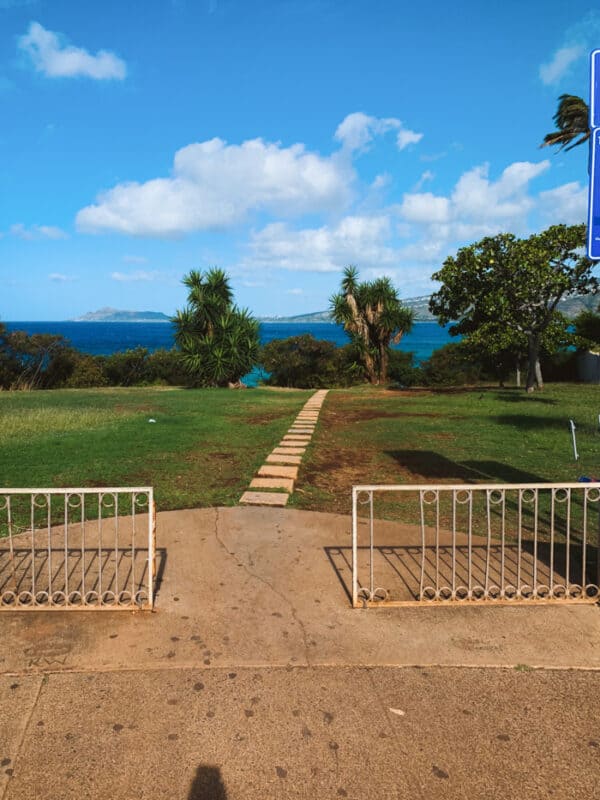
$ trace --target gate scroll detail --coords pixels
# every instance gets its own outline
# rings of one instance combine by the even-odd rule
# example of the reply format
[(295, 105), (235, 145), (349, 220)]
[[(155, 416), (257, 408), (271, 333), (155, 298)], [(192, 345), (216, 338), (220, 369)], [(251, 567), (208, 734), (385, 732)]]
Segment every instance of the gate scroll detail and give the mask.
[(354, 607), (469, 602), (521, 603), (560, 602), (598, 602), (600, 595), (600, 487), (599, 483), (416, 485), (392, 485), (354, 486), (352, 496), (352, 602)]
[(152, 487), (108, 487), (104, 488), (0, 488), (0, 611), (29, 610), (116, 610), (151, 609), (154, 603), (155, 559), (155, 511)]

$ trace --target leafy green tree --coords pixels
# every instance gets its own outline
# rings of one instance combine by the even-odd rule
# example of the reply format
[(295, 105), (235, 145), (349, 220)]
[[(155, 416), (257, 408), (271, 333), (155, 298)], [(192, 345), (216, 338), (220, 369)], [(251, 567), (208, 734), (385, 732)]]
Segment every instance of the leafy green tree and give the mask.
[(238, 309), (233, 303), (233, 294), (227, 275), (223, 270), (214, 268), (204, 273), (193, 269), (182, 281), (188, 289), (188, 304), (183, 310), (179, 310), (173, 320), (175, 327), (175, 341), (181, 352), (184, 366), (196, 384), (204, 386), (225, 386), (236, 383), (257, 363), (259, 352), (259, 323), (245, 310)]
[(592, 276), (593, 263), (580, 252), (585, 245), (585, 225), (557, 225), (521, 241), (511, 234), (501, 234), (460, 249), (455, 257), (447, 258), (441, 270), (432, 276), (443, 285), (431, 296), (430, 309), (441, 324), (454, 323), (450, 329), (452, 335), (460, 334), (492, 355), (511, 351), (517, 356), (526, 353), (528, 365), (526, 391), (543, 386), (539, 355), (545, 350), (550, 351), (568, 340), (567, 321), (556, 310), (560, 299), (570, 295), (597, 292), (597, 280)]
[(583, 99), (577, 96), (564, 94), (559, 97), (558, 109), (553, 117), (557, 130), (546, 135), (541, 146), (558, 146), (560, 150), (569, 150), (584, 143), (590, 138), (589, 115), (589, 107)]
[(4, 374), (3, 385), (6, 379), (12, 372), (12, 380), (6, 388), (25, 389), (52, 388), (63, 384), (72, 369), (74, 352), (65, 338), (59, 335), (45, 334), (36, 334), (30, 335), (23, 331), (14, 331), (10, 333), (0, 329), (0, 350), (2, 354), (0, 359), (5, 365), (2, 370)]
[(362, 370), (355, 360), (356, 354), (351, 344), (340, 348), (325, 340), (318, 340), (308, 333), (298, 336), (272, 340), (262, 348), (261, 363), (270, 374), (267, 382), (271, 385), (302, 388), (324, 388), (336, 386), (346, 386), (363, 381)]
[(373, 384), (387, 382), (390, 344), (399, 342), (403, 334), (409, 332), (412, 327), (414, 317), (411, 309), (403, 306), (389, 278), (384, 277), (368, 282), (358, 282), (358, 269), (352, 265), (345, 269), (340, 292), (330, 298), (330, 305), (333, 318), (338, 324), (342, 324), (357, 349), (368, 380)]
[(592, 347), (597, 348), (600, 344), (600, 313), (588, 310), (589, 311), (582, 311), (573, 321), (574, 330), (578, 345), (591, 348)]
[(148, 363), (149, 352), (147, 348), (139, 346), (123, 351), (118, 351), (104, 358), (104, 372), (110, 386), (131, 386), (152, 383), (152, 376)]
[(19, 371), (19, 364), (14, 355), (9, 347), (9, 334), (4, 323), (0, 323), (0, 388), (7, 389), (11, 387), (18, 377)]

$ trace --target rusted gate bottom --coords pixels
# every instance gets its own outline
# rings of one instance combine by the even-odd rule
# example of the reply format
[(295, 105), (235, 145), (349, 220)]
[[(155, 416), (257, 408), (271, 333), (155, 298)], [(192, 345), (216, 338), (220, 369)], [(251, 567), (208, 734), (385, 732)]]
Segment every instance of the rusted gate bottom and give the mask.
[(569, 602), (597, 602), (600, 595), (600, 558), (598, 544), (600, 501), (600, 483), (570, 483), (566, 484), (437, 485), (359, 486), (353, 487), (353, 541), (351, 554), (342, 548), (333, 549), (329, 556), (339, 564), (339, 575), (345, 570), (352, 573), (351, 599), (355, 607), (391, 605), (431, 605), (462, 602), (526, 603)]
[(153, 607), (155, 573), (155, 513), (152, 487), (127, 488), (119, 487), (96, 489), (0, 489), (0, 610), (127, 610)]

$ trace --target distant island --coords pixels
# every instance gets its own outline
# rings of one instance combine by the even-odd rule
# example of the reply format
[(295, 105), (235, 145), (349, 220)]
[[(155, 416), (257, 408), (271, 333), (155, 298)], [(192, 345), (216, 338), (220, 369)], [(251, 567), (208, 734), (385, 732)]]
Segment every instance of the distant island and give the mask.
[[(557, 309), (569, 319), (573, 318), (583, 311), (594, 311), (598, 306), (598, 297), (594, 295), (585, 295), (563, 298), (559, 303)], [(266, 323), (298, 324), (311, 323), (332, 323), (332, 318), (329, 310), (292, 316), (269, 316), (259, 317), (260, 321)], [(402, 299), (402, 303), (413, 310), (415, 322), (437, 322), (436, 318), (429, 310), (429, 295)]]
[[(297, 324), (310, 323), (332, 323), (331, 313), (328, 310), (292, 316), (267, 316), (259, 317), (260, 322), (271, 323)], [(427, 295), (402, 300), (403, 304), (413, 309), (415, 316), (415, 321), (436, 321), (436, 318), (428, 311), (429, 295)]]
[[(77, 322), (137, 322), (144, 323), (153, 322), (168, 323), (172, 318), (162, 312), (121, 310), (106, 307), (95, 311), (89, 312), (73, 320)], [(316, 312), (290, 316), (281, 316), (275, 315), (257, 317), (261, 323), (299, 324), (332, 323), (331, 311), (325, 310)], [(573, 318), (585, 310), (595, 310), (598, 305), (598, 297), (593, 295), (566, 297), (558, 305), (557, 309), (568, 318)], [(429, 295), (402, 299), (403, 304), (414, 310), (415, 322), (433, 322), (437, 319), (429, 312)]]
[(106, 307), (95, 311), (89, 312), (73, 320), (76, 322), (138, 322), (143, 323), (154, 322), (167, 323), (171, 321), (170, 317), (162, 312), (148, 311), (137, 311), (119, 310), (112, 308)]

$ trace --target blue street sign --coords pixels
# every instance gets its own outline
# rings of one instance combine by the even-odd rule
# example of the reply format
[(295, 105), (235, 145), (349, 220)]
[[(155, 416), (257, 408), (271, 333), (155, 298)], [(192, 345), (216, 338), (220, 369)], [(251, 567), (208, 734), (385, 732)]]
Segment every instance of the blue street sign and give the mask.
[(595, 128), (600, 127), (600, 50), (596, 49), (591, 54), (591, 69), (590, 92), (590, 128)]
[(591, 134), (592, 138), (591, 145), (591, 161), (589, 194), (588, 217), (588, 257), (591, 259), (600, 260), (600, 129), (594, 129)]

